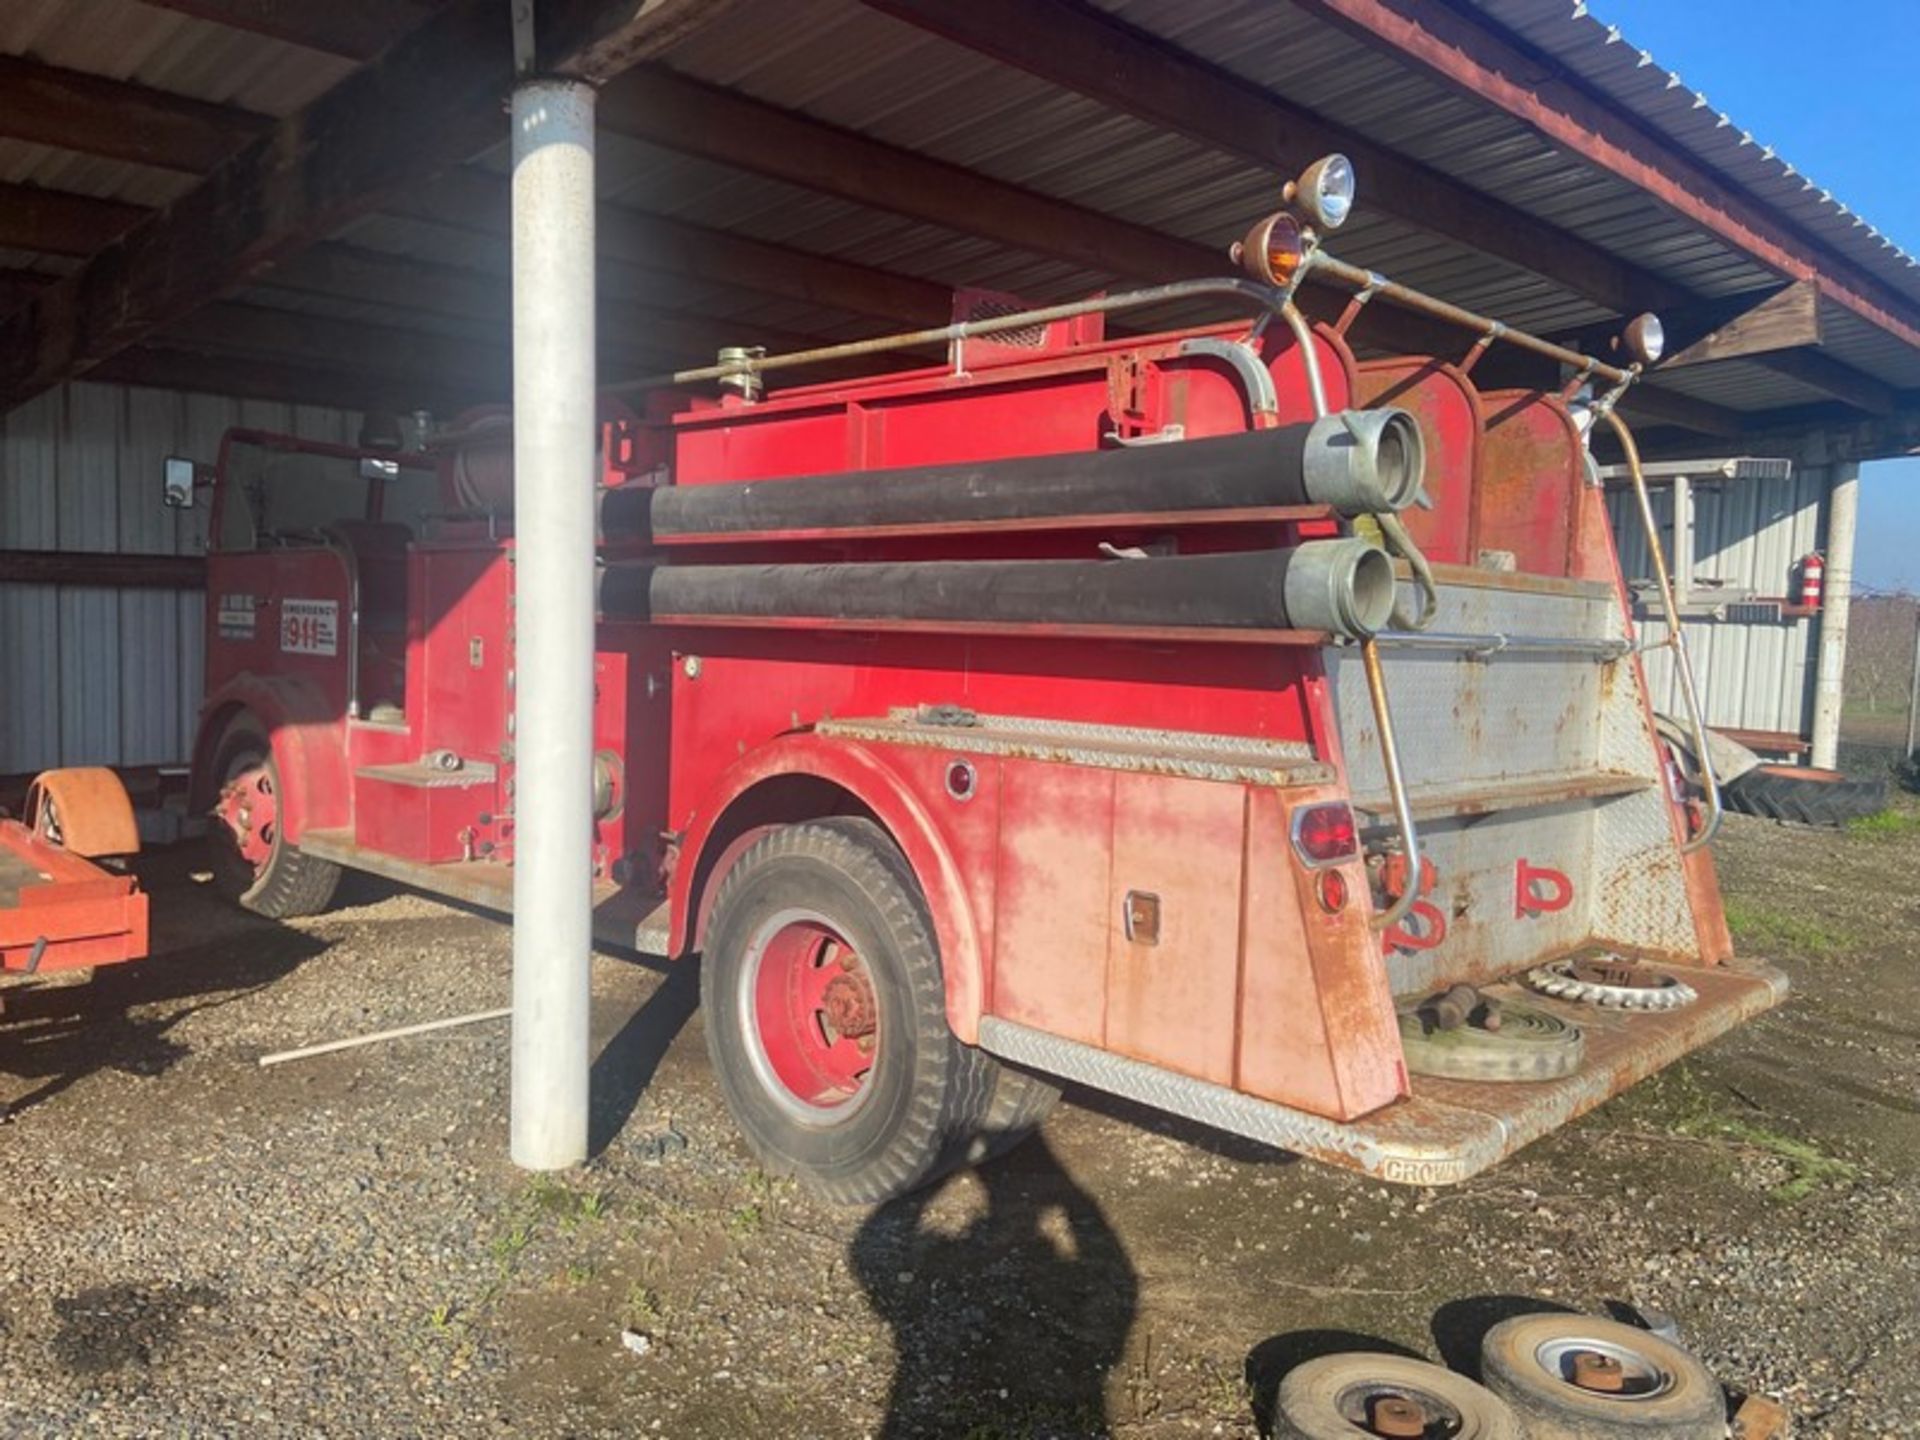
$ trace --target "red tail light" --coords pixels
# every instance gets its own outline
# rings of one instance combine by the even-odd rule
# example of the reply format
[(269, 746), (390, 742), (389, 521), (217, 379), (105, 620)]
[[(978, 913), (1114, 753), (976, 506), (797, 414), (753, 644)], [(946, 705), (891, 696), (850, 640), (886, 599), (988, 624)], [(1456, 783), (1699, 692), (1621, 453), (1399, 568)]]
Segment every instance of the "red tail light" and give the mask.
[(1306, 807), (1295, 812), (1293, 823), (1293, 845), (1301, 860), (1309, 866), (1325, 866), (1352, 858), (1358, 851), (1357, 827), (1351, 808), (1343, 801)]

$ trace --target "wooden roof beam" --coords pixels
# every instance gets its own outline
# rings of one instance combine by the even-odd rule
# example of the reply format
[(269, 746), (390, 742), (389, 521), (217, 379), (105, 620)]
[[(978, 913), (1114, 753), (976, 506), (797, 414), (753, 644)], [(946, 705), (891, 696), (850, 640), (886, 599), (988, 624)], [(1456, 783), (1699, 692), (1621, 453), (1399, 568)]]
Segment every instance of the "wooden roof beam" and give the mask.
[[(1200, 245), (915, 153), (650, 66), (635, 70), (602, 93), (601, 122), (611, 131), (853, 201), (1082, 266), (1099, 274), (1154, 281), (1228, 273), (1225, 256)], [(1370, 305), (1359, 322), (1358, 333), (1386, 348), (1408, 353), (1460, 353), (1471, 343), (1471, 336), (1383, 302)], [(1675, 394), (1650, 392), (1645, 403), (1710, 433), (1737, 433), (1739, 413)], [(1322, 317), (1337, 314), (1347, 297), (1338, 289), (1310, 288), (1302, 294)]]
[(1074, 0), (865, 0), (871, 7), (1014, 67), (1288, 179), (1325, 154), (1343, 152), (1356, 166), (1360, 207), (1405, 221), (1565, 286), (1574, 293), (1621, 313), (1677, 305), (1689, 298), (1683, 289), (1579, 237), (1468, 186)]
[(199, 19), (357, 61), (369, 60), (427, 17), (440, 0), (146, 0), (150, 4)]
[(71, 257), (87, 257), (109, 244), (153, 213), (145, 207), (68, 192), (21, 184), (0, 182), (0, 248)]
[[(831, 257), (824, 256), (603, 202), (596, 217), (596, 238), (601, 257), (636, 268), (733, 287), (875, 318), (914, 328), (945, 323), (951, 316), (951, 290), (937, 282)], [(470, 166), (450, 170), (420, 190), (397, 197), (385, 207), (391, 214), (505, 238), (508, 225), (508, 186), (505, 177)]]
[(266, 118), (233, 107), (203, 102), (134, 83), (92, 75), (16, 57), (0, 56), (0, 136), (84, 154), (197, 174), (212, 170), (248, 141), (263, 133), (270, 123)]
[[(1360, 204), (1532, 272), (1624, 316), (1655, 309), (1673, 332), (1671, 313), (1698, 307), (1694, 295), (1648, 269), (1380, 145), (1074, 0), (865, 0), (871, 7), (1101, 103), (1177, 132), (1288, 179), (1321, 155), (1338, 150), (1353, 161), (1361, 182)], [(1878, 382), (1829, 358), (1770, 354), (1761, 363), (1877, 414), (1885, 399)]]
[[(0, 411), (115, 354), (244, 282), (261, 267), (298, 251), (388, 196), (498, 143), (506, 130), (500, 104), (515, 76), (506, 10), (494, 0), (454, 0), (301, 111), (278, 122), (188, 193), (97, 254), (80, 271), (0, 321)], [(542, 0), (540, 69), (548, 73), (646, 52), (652, 42), (669, 43), (724, 0)]]

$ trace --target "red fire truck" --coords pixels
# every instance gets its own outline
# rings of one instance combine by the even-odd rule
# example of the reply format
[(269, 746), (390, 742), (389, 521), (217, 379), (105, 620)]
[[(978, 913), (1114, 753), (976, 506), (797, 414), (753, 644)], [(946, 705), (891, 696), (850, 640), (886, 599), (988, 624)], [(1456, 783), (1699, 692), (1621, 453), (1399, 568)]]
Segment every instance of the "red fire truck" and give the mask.
[[(879, 1200), (1030, 1131), (1067, 1079), (1394, 1181), (1436, 1185), (1462, 1179), (1782, 998), (1778, 973), (1733, 959), (1706, 842), (1719, 810), (1711, 774), (1682, 771), (1656, 729), (1586, 433), (1604, 424), (1632, 443), (1612, 407), (1639, 370), (1576, 354), (1340, 263), (1319, 245), (1350, 204), (1350, 169), (1336, 159), (1311, 169), (1234, 252), (1241, 273), (1038, 309), (964, 292), (951, 328), (785, 358), (734, 350), (603, 411), (593, 860), (597, 931), (612, 944), (701, 960), (708, 1043), (730, 1109), (763, 1162), (849, 1202)], [(241, 905), (278, 917), (320, 910), (344, 866), (506, 910), (515, 853), (515, 596), (510, 434), (505, 416), (475, 416), (402, 449), (339, 447), (236, 429), (212, 466), (169, 462), (175, 504), (211, 487), (206, 699), (194, 758), (199, 803), (216, 817), (218, 880)], [(1463, 326), (1460, 355), (1357, 359), (1345, 336), (1366, 303), (1406, 306)], [(1481, 389), (1472, 368), (1496, 341), (1563, 362), (1564, 388)], [(865, 378), (766, 391), (765, 377), (850, 353), (877, 357)], [(1294, 299), (1309, 272), (1356, 292), (1338, 323), (1309, 324)], [(1159, 313), (1230, 317), (1140, 334), (1106, 328)], [(877, 368), (934, 341), (946, 363)], [(1627, 338), (1644, 360), (1655, 342), (1649, 316)]]

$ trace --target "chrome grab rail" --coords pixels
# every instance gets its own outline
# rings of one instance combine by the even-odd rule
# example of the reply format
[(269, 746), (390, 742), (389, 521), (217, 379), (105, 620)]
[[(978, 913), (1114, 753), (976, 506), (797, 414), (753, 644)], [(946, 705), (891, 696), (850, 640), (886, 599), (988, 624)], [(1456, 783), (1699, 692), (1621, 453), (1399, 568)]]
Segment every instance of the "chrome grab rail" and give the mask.
[[(1409, 877), (1402, 890), (1371, 922), (1373, 929), (1384, 932), (1400, 922), (1418, 899), (1422, 864), (1418, 833), (1400, 762), (1377, 637), (1367, 637), (1360, 642), (1362, 661), (1382, 757), (1383, 769)], [(1280, 314), (1291, 329), (1303, 362), (1316, 418), (1324, 417), (1329, 411), (1325, 385), (1309, 325), (1289, 294)]]
[(1708, 815), (1699, 835), (1681, 840), (1682, 853), (1690, 853), (1708, 845), (1720, 827), (1725, 812), (1720, 789), (1709, 751), (1706, 730), (1689, 652), (1684, 635), (1660, 531), (1654, 515), (1637, 446), (1631, 432), (1609, 404), (1596, 407), (1614, 431), (1622, 447), (1646, 537), (1667, 630), (1666, 638), (1658, 644), (1672, 650), (1707, 803)]
[(1603, 662), (1615, 661), (1636, 649), (1633, 642), (1623, 639), (1595, 639), (1486, 633), (1381, 631), (1375, 638), (1383, 646), (1391, 648), (1460, 651), (1484, 658), (1498, 653), (1587, 655)]

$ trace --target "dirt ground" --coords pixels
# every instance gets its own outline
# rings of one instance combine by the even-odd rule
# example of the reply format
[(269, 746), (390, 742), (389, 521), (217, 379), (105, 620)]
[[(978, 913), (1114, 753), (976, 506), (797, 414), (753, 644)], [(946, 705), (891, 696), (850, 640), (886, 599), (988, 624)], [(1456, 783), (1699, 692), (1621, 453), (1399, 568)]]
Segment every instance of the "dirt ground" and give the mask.
[(1727, 1384), (1785, 1399), (1802, 1435), (1920, 1435), (1920, 810), (1871, 831), (1837, 836), (1733, 819), (1719, 851), (1742, 946), (1786, 966), (1798, 992), (1787, 1006), (1466, 1186), (1444, 1191), (1395, 1190), (1079, 1093), (1012, 1157), (870, 1215), (835, 1210), (758, 1173), (732, 1134), (707, 1070), (692, 973), (596, 960), (595, 1160), (578, 1175), (533, 1180), (506, 1164), (506, 1028), (499, 1022), (261, 1071), (262, 1052), (506, 1003), (509, 933), (495, 921), (355, 880), (332, 915), (277, 927), (224, 910), (195, 878), (190, 850), (143, 860), (158, 919), (157, 956), (84, 987), (14, 995), (0, 1024), (0, 1092), (15, 1114), (0, 1130), (0, 1432), (7, 1435), (1068, 1436), (1258, 1435), (1284, 1368), (1326, 1348), (1389, 1347), (1470, 1367), (1476, 1338), (1494, 1318), (1533, 1307), (1661, 1309)]

